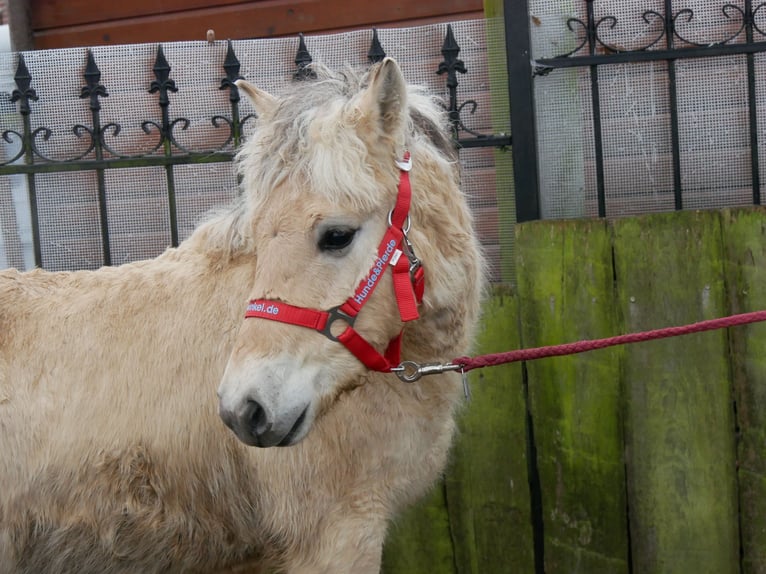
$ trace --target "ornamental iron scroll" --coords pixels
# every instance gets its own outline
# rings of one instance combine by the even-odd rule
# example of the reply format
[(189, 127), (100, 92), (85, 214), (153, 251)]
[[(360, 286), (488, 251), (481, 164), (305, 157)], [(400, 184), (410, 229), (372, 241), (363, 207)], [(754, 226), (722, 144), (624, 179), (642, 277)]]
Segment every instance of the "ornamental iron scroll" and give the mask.
[[(445, 108), (447, 112), (452, 131), (453, 138), (460, 147), (497, 147), (504, 148), (511, 145), (512, 141), (511, 136), (504, 133), (493, 135), (482, 134), (466, 126), (461, 115), (464, 109), (468, 106), (469, 114), (473, 115), (478, 107), (477, 101), (470, 99), (458, 104), (457, 92), (459, 84), (457, 73), (466, 74), (468, 71), (463, 60), (458, 58), (461, 48), (456, 41), (453, 31), (452, 26), (448, 24), (441, 52), (444, 59), (439, 65), (436, 73), (440, 75), (446, 75), (446, 84), (448, 91), (448, 103)], [(463, 133), (469, 134), (474, 137), (461, 137)]]
[[(620, 26), (619, 20), (615, 15), (596, 16), (595, 10), (596, 0), (584, 0), (585, 4), (585, 18), (570, 17), (566, 21), (567, 29), (578, 37), (576, 48), (551, 58), (544, 58), (536, 60), (535, 75), (544, 75), (556, 68), (605, 63), (607, 58), (620, 55), (615, 62), (643, 61), (667, 59), (671, 56), (676, 59), (732, 54), (751, 53), (763, 51), (763, 46), (759, 46), (766, 38), (766, 2), (755, 5), (753, 0), (744, 0), (742, 7), (728, 2), (720, 6), (721, 14), (725, 20), (733, 25), (734, 31), (728, 33), (721, 39), (692, 40), (685, 27), (698, 19), (694, 10), (690, 8), (674, 9), (673, 0), (664, 0), (663, 13), (653, 10), (646, 10), (639, 15), (653, 32), (653, 37), (639, 45), (631, 47), (618, 45), (605, 39), (603, 33), (606, 29), (615, 30)], [(565, 57), (573, 61), (567, 64), (562, 63)], [(599, 58), (585, 62), (582, 58)]]
[[(2, 139), (10, 145), (10, 156), (0, 162), (0, 175), (25, 174), (30, 205), (35, 264), (43, 266), (35, 175), (45, 173), (91, 171), (96, 174), (103, 257), (105, 265), (112, 264), (107, 209), (105, 169), (157, 166), (166, 169), (171, 243), (175, 246), (179, 243), (176, 201), (176, 190), (173, 165), (232, 161), (236, 147), (241, 143), (243, 125), (254, 116), (239, 117), (239, 92), (235, 84), (239, 76), (240, 64), (229, 41), (223, 67), (226, 76), (220, 81), (220, 89), (228, 89), (231, 108), (231, 117), (217, 115), (209, 119), (215, 129), (227, 129), (224, 142), (213, 150), (192, 150), (179, 143), (174, 132), (176, 126), (185, 131), (192, 122), (184, 117), (171, 118), (172, 95), (180, 91), (172, 77), (172, 70), (162, 47), (158, 46), (153, 67), (154, 79), (147, 88), (147, 93), (158, 95), (160, 119), (141, 121), (140, 128), (145, 134), (158, 136), (147, 149), (122, 152), (119, 143), (123, 126), (118, 122), (101, 123), (101, 98), (109, 97), (108, 87), (101, 83), (101, 72), (92, 51), (87, 49), (83, 83), (78, 98), (87, 100), (90, 113), (90, 125), (76, 124), (70, 130), (78, 139), (86, 142), (76, 153), (59, 159), (43, 152), (40, 142), (52, 143), (53, 129), (46, 126), (33, 127), (34, 103), (41, 99), (34, 87), (34, 79), (27, 66), (23, 54), (19, 54), (15, 77), (16, 88), (10, 95), (9, 102), (17, 104), (17, 110), (22, 120), (22, 130), (4, 129)], [(57, 149), (68, 149), (67, 145), (59, 145)]]
[[(117, 122), (102, 124), (100, 118), (101, 98), (109, 97), (108, 87), (101, 83), (101, 71), (91, 50), (86, 50), (86, 60), (83, 74), (84, 84), (80, 89), (79, 97), (88, 102), (92, 122), (90, 126), (78, 124), (69, 130), (79, 139), (89, 138), (85, 151), (61, 159), (44, 154), (37, 143), (39, 139), (49, 141), (54, 134), (53, 130), (45, 126), (32, 128), (31, 120), (33, 104), (40, 99), (33, 85), (33, 78), (20, 52), (14, 78), (16, 86), (10, 96), (10, 102), (18, 104), (18, 113), (29, 121), (22, 133), (12, 129), (2, 131), (2, 138), (9, 143), (18, 140), (21, 144), (20, 149), (13, 157), (0, 161), (0, 174), (41, 171), (71, 171), (87, 169), (90, 161), (108, 162), (100, 167), (118, 167), (121, 160), (130, 161), (131, 166), (136, 166), (135, 160), (145, 159), (148, 165), (168, 165), (162, 156), (179, 157), (205, 155), (208, 161), (227, 161), (233, 157), (233, 149), (241, 143), (243, 125), (255, 116), (250, 115), (240, 118), (240, 94), (235, 82), (240, 78), (240, 63), (229, 39), (224, 61), (222, 65), (225, 75), (220, 81), (219, 89), (228, 90), (232, 116), (216, 115), (209, 119), (214, 128), (229, 128), (224, 142), (213, 149), (192, 150), (180, 143), (174, 132), (188, 130), (192, 121), (185, 117), (171, 117), (172, 97), (179, 91), (162, 45), (158, 45), (152, 70), (154, 77), (147, 89), (148, 93), (156, 94), (160, 115), (159, 119), (146, 119), (140, 123), (141, 130), (148, 135), (156, 134), (157, 138), (145, 149), (128, 153), (119, 149), (118, 143), (124, 126)], [(498, 136), (485, 135), (466, 126), (463, 115), (466, 109), (473, 115), (478, 105), (475, 99), (458, 102), (458, 74), (467, 74), (465, 63), (458, 56), (461, 49), (455, 38), (452, 26), (448, 25), (441, 51), (443, 59), (435, 73), (445, 75), (448, 94), (445, 107), (456, 143), (464, 147), (476, 147), (473, 139), (484, 140), (487, 145), (509, 145), (511, 139), (503, 133)], [(313, 60), (301, 33), (298, 38), (299, 44), (295, 59), (296, 69), (293, 76), (295, 80), (307, 80), (317, 77), (311, 67)], [(382, 61), (386, 54), (381, 44), (377, 30), (373, 29), (371, 42), (367, 57), (371, 64)], [(29, 155), (27, 164), (39, 166), (34, 169), (25, 169), (16, 162)], [(61, 169), (55, 169), (49, 164), (59, 164)]]
[(674, 205), (676, 210), (684, 209), (684, 192), (682, 182), (682, 161), (680, 149), (679, 108), (676, 71), (677, 60), (692, 58), (705, 58), (740, 55), (745, 57), (747, 82), (750, 161), (753, 205), (761, 205), (758, 116), (756, 90), (755, 54), (766, 52), (766, 1), (756, 4), (751, 0), (743, 0), (742, 7), (728, 2), (720, 7), (721, 14), (734, 30), (719, 39), (700, 41), (691, 39), (684, 27), (696, 19), (696, 13), (690, 8), (674, 9), (673, 0), (664, 0), (663, 12), (645, 10), (640, 17), (651, 28), (656, 28), (651, 39), (643, 44), (629, 48), (616, 45), (603, 37), (602, 31), (618, 29), (619, 19), (612, 14), (596, 18), (595, 9), (596, 0), (584, 0), (585, 19), (570, 17), (566, 22), (567, 29), (578, 36), (577, 45), (574, 49), (552, 58), (539, 58), (533, 62), (533, 76), (544, 76), (559, 68), (582, 68), (588, 70), (593, 123), (596, 188), (599, 216), (606, 216), (606, 196), (603, 139), (601, 120), (601, 99), (599, 81), (599, 67), (605, 65), (644, 62), (666, 62), (667, 92)]
[[(461, 49), (457, 42), (451, 25), (447, 24), (445, 36), (441, 50), (443, 61), (439, 63), (436, 74), (446, 76), (447, 102), (444, 106), (450, 125), (453, 139), (457, 147), (463, 148), (486, 147), (497, 147), (504, 148), (511, 145), (511, 138), (508, 134), (486, 135), (467, 127), (463, 121), (462, 112), (467, 108), (472, 116), (477, 111), (478, 103), (472, 99), (459, 103), (457, 73), (466, 74), (468, 71), (463, 60), (458, 57)], [(317, 78), (311, 67), (313, 59), (309, 51), (303, 34), (299, 34), (299, 44), (295, 59), (296, 69), (292, 79), (299, 81)], [(380, 41), (377, 29), (373, 28), (371, 44), (367, 54), (370, 64), (379, 63), (386, 57), (386, 53)]]
[[(243, 139), (243, 126), (256, 115), (240, 116), (240, 93), (235, 81), (241, 79), (240, 64), (231, 41), (227, 41), (219, 89), (229, 91), (230, 114), (213, 116), (207, 120), (222, 136), (214, 149), (192, 149), (179, 141), (178, 135), (193, 124), (190, 119), (172, 114), (174, 98), (183, 88), (173, 79), (173, 69), (166, 56), (162, 45), (158, 45), (152, 67), (153, 77), (145, 92), (157, 96), (158, 118), (141, 120), (137, 127), (150, 138), (144, 149), (126, 149), (121, 136), (125, 126), (115, 121), (103, 123), (101, 117), (102, 98), (110, 97), (109, 87), (102, 82), (102, 74), (92, 50), (86, 51), (79, 96), (88, 109), (90, 121), (76, 124), (67, 130), (81, 142), (72, 153), (73, 146), (56, 144), (54, 130), (46, 126), (34, 126), (35, 105), (41, 98), (35, 87), (35, 80), (22, 54), (18, 54), (14, 88), (6, 101), (15, 104), (22, 128), (4, 130), (0, 132), (4, 141), (9, 143), (7, 157), (0, 160), (0, 175), (25, 175), (32, 217), (32, 231), (36, 266), (42, 266), (36, 184), (37, 174), (64, 172), (89, 171), (96, 172), (104, 264), (112, 264), (111, 255), (105, 171), (113, 168), (160, 167), (165, 171), (167, 189), (171, 245), (179, 243), (174, 165), (230, 162)], [(445, 75), (448, 95), (445, 106), (456, 147), (501, 147), (510, 145), (512, 139), (505, 134), (487, 136), (467, 127), (461, 114), (467, 109), (473, 114), (478, 106), (476, 100), (458, 101), (458, 74), (468, 73), (465, 63), (458, 57), (460, 49), (451, 26), (447, 26), (442, 52), (444, 58), (435, 73)], [(292, 78), (297, 81), (311, 81), (317, 77), (311, 65), (313, 60), (304, 37), (300, 33)], [(370, 64), (382, 61), (386, 55), (377, 32), (374, 28), (367, 58)], [(53, 146), (64, 157), (44, 152)]]
[[(223, 143), (213, 150), (195, 151), (188, 149), (178, 142), (174, 134), (174, 128), (179, 125), (183, 131), (192, 123), (185, 117), (170, 118), (171, 93), (178, 93), (178, 87), (170, 75), (172, 70), (166, 59), (162, 46), (158, 47), (153, 71), (156, 79), (151, 82), (147, 93), (157, 93), (161, 120), (146, 120), (141, 123), (141, 129), (148, 135), (155, 132), (160, 135), (150, 148), (129, 154), (119, 151), (115, 143), (123, 129), (121, 124), (113, 122), (101, 126), (100, 113), (101, 107), (100, 98), (109, 97), (108, 88), (101, 83), (101, 74), (91, 50), (87, 50), (84, 75), (85, 85), (81, 87), (80, 98), (88, 100), (92, 125), (75, 124), (71, 130), (78, 138), (88, 137), (90, 141), (85, 151), (73, 156), (58, 159), (44, 154), (36, 143), (39, 138), (48, 141), (53, 134), (53, 130), (45, 126), (34, 128), (25, 124), (23, 134), (11, 129), (4, 130), (1, 135), (6, 142), (13, 143), (14, 138), (22, 143), (21, 150), (12, 157), (0, 162), (0, 176), (9, 173), (40, 171), (72, 171), (89, 168), (87, 156), (95, 156), (96, 162), (111, 162), (107, 167), (119, 167), (119, 160), (147, 159), (146, 165), (165, 165), (166, 161), (156, 161), (157, 151), (163, 149), (167, 155), (171, 155), (174, 149), (184, 155), (222, 153), (227, 156), (218, 161), (231, 159), (233, 153), (227, 150), (232, 142), (240, 143), (242, 126), (251, 116), (239, 119), (239, 92), (234, 82), (239, 78), (239, 63), (229, 42), (224, 68), (227, 76), (221, 80), (220, 89), (229, 89), (233, 117), (214, 116), (210, 121), (216, 129), (226, 124), (230, 132)], [(31, 102), (36, 102), (40, 99), (32, 84), (32, 78), (24, 60), (23, 54), (19, 54), (15, 80), (17, 88), (13, 90), (9, 101), (18, 103), (18, 111), (25, 119), (32, 115)], [(30, 152), (27, 163), (40, 166), (50, 164), (62, 164), (60, 169), (23, 170), (16, 162)]]

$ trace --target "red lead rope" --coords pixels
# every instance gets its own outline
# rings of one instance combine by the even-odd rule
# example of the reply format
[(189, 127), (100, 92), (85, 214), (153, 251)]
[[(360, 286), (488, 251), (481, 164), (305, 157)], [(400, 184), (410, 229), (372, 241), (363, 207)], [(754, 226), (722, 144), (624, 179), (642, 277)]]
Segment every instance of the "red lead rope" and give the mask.
[(514, 362), (533, 360), (542, 358), (574, 354), (624, 344), (648, 341), (748, 324), (766, 321), (766, 311), (756, 311), (726, 317), (702, 321), (688, 325), (663, 328), (600, 339), (588, 340), (558, 345), (516, 350), (508, 352), (484, 355), (475, 357), (461, 357), (454, 360), (451, 364), (459, 367), (460, 371), (467, 372), (474, 369)]

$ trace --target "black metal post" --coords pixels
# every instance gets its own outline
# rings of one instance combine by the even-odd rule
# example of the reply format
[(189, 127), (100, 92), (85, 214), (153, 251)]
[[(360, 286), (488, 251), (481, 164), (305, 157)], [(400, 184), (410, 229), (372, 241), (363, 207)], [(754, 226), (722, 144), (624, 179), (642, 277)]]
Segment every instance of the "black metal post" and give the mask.
[[(172, 125), (169, 119), (169, 99), (168, 92), (178, 92), (175, 81), (169, 78), (171, 69), (166, 59), (161, 45), (159, 45), (153, 70), (156, 78), (151, 84), (149, 93), (159, 92), (159, 104), (161, 108), (162, 120), (161, 130), (164, 153), (167, 158), (172, 157)], [(169, 219), (171, 235), (171, 245), (176, 248), (179, 243), (174, 172), (172, 163), (165, 166), (168, 191), (168, 199)]]
[(539, 184), (536, 129), (533, 87), (533, 72), (531, 64), (531, 51), (528, 12), (528, 0), (503, 0), (504, 22), (508, 72), (512, 138), (512, 148), (516, 205), (516, 217), (518, 222), (540, 219)]
[[(753, 53), (746, 54), (747, 70), (748, 100), (750, 149), (751, 163), (751, 173), (753, 193), (753, 205), (761, 205), (761, 191), (759, 155), (758, 126), (756, 91), (755, 57)], [(745, 20), (746, 42), (752, 45), (754, 38), (755, 16), (753, 12), (752, 0), (745, 0)]]
[[(680, 141), (679, 128), (679, 119), (675, 59), (669, 58), (667, 62), (668, 70), (669, 90), (668, 94), (670, 111), (673, 184), (675, 210), (681, 210), (683, 206), (681, 175)], [(673, 50), (675, 35), (675, 27), (672, 0), (665, 0), (665, 33), (668, 51)]]
[[(39, 99), (35, 90), (31, 86), (31, 76), (24, 60), (23, 54), (19, 53), (17, 69), (14, 78), (17, 88), (12, 93), (11, 102), (19, 101), (19, 111), (23, 119), (23, 129), (22, 144), (24, 152), (25, 164), (29, 166), (34, 165), (34, 155), (33, 136), (30, 117), (31, 109), (29, 104), (30, 100), (35, 101)], [(27, 176), (27, 181), (33, 239), (33, 248), (36, 267), (42, 267), (42, 256), (40, 230), (35, 174), (31, 171)]]
[[(101, 73), (95, 62), (92, 51), (88, 49), (86, 69), (84, 75), (87, 85), (82, 88), (80, 98), (89, 98), (93, 124), (92, 137), (95, 155), (97, 161), (103, 160), (102, 131), (100, 120), (100, 103), (98, 97), (108, 97), (107, 89), (100, 83)], [(112, 265), (106, 191), (105, 171), (102, 167), (96, 170), (97, 179), (99, 211), (104, 265)]]
[[(594, 145), (598, 210), (598, 217), (606, 217), (605, 181), (604, 160), (603, 135), (601, 116), (600, 94), (598, 65), (590, 65), (591, 99), (594, 134)], [(589, 55), (593, 56), (596, 52), (597, 31), (593, 4), (593, 0), (587, 0), (587, 35)]]

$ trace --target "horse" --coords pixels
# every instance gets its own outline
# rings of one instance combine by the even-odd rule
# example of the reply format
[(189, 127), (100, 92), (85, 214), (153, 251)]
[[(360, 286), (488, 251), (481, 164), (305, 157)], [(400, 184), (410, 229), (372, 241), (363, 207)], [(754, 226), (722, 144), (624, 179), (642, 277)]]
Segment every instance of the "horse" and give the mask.
[(277, 98), (241, 79), (236, 85), (258, 112), (257, 126), (236, 156), (240, 190), (233, 204), (207, 216), (184, 242), (153, 259), (90, 271), (57, 272), (4, 270), (0, 280), (0, 573), (260, 572), (362, 574), (380, 572), (386, 528), (399, 511), (426, 493), (446, 466), (463, 392), (459, 373), (445, 372), (407, 383), (400, 381), (397, 364), (445, 362), (468, 351), (479, 317), (484, 272), (481, 252), (460, 180), (454, 145), (446, 134), (444, 110), (425, 91), (407, 84), (397, 62), (388, 59), (364, 72), (317, 70), (317, 79), (293, 84), (289, 93)]

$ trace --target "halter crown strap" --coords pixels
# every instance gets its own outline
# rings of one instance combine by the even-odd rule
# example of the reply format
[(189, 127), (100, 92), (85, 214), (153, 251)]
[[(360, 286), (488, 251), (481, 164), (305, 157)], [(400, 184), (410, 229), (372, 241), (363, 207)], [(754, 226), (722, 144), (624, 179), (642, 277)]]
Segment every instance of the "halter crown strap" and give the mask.
[[(409, 177), (411, 162), (410, 153), (406, 152), (403, 161), (397, 163), (400, 169), (400, 178), (396, 203), (389, 216), (389, 226), (379, 246), (377, 257), (368, 274), (359, 283), (353, 295), (342, 304), (326, 311), (294, 306), (280, 301), (260, 299), (250, 301), (244, 318), (261, 318), (304, 327), (318, 331), (334, 341), (340, 342), (369, 369), (386, 373), (400, 363), (400, 353), (402, 332), (389, 342), (386, 351), (382, 354), (377, 350), (354, 329), (355, 319), (378, 285), (380, 278), (388, 267), (392, 267), (394, 290), (401, 320), (407, 322), (419, 318), (418, 305), (422, 301), (424, 290), (424, 271), (412, 250), (406, 235), (409, 228), (409, 210), (411, 199), (411, 189)], [(339, 320), (347, 325), (337, 336), (333, 334), (333, 326)]]

